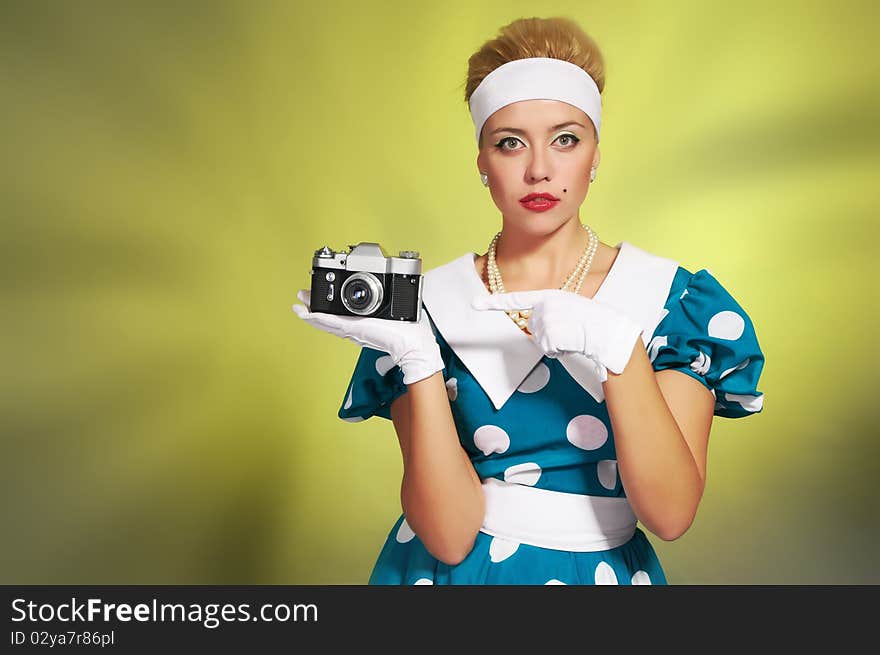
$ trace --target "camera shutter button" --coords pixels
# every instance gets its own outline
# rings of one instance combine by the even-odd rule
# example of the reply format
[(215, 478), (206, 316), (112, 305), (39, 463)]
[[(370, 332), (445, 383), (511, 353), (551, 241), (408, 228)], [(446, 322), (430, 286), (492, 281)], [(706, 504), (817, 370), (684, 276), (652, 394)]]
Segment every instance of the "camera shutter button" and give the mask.
[(419, 259), (419, 251), (404, 250), (399, 252), (399, 257), (409, 259)]

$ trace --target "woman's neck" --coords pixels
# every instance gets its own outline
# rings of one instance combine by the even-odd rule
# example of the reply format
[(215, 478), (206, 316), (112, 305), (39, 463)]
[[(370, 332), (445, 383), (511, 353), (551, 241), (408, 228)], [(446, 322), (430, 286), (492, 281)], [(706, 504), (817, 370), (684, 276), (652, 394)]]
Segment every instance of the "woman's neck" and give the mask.
[(579, 219), (576, 215), (553, 232), (539, 237), (505, 225), (496, 246), (496, 262), (502, 273), (506, 286), (508, 281), (516, 287), (550, 288), (559, 287), (573, 270), (588, 244), (588, 234), (583, 228)]

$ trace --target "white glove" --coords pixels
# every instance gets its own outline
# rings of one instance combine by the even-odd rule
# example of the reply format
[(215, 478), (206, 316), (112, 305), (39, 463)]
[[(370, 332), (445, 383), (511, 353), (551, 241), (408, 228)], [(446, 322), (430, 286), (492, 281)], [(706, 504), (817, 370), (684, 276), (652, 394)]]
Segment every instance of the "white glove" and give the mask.
[(404, 373), (403, 382), (408, 385), (428, 377), (444, 368), (439, 346), (428, 321), (427, 313), (422, 309), (419, 323), (396, 321), (371, 317), (345, 316), (310, 311), (310, 291), (302, 289), (296, 295), (305, 305), (293, 304), (292, 309), (297, 316), (318, 329), (348, 339), (361, 346), (372, 348), (389, 354), (394, 362)]
[(625, 369), (642, 328), (632, 320), (600, 302), (571, 292), (558, 289), (542, 290), (514, 292), (475, 297), (472, 302), (474, 309), (505, 310), (533, 309), (528, 324), (536, 343), (547, 356), (553, 358), (569, 352), (580, 353), (618, 375)]

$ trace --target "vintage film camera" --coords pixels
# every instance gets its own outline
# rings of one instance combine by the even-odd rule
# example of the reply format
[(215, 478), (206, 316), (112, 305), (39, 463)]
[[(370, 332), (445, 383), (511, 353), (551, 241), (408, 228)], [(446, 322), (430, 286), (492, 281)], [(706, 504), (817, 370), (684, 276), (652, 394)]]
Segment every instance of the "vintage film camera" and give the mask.
[(348, 316), (359, 316), (416, 322), (421, 318), (422, 262), (417, 251), (400, 251), (399, 257), (388, 257), (378, 243), (362, 242), (357, 245), (349, 245), (349, 251), (336, 252), (325, 246), (314, 252), (311, 274), (311, 311)]

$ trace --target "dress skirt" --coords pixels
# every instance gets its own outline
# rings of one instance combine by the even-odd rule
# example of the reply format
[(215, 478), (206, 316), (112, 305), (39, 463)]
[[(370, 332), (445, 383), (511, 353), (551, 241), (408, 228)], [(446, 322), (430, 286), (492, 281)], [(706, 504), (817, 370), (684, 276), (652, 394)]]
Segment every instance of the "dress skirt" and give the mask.
[(451, 585), (535, 585), (556, 584), (579, 585), (606, 584), (667, 585), (663, 570), (653, 548), (643, 531), (638, 528), (626, 543), (607, 550), (579, 552), (541, 547), (493, 536), (482, 531), (478, 532), (472, 550), (464, 560), (452, 567), (431, 555), (411, 529), (402, 514), (390, 532), (379, 555), (369, 580), (370, 585), (413, 585), (420, 584)]

